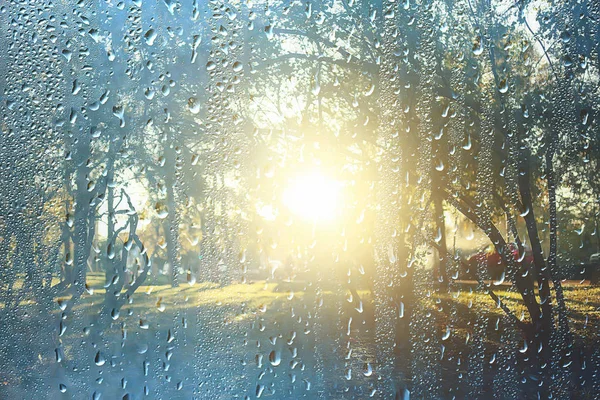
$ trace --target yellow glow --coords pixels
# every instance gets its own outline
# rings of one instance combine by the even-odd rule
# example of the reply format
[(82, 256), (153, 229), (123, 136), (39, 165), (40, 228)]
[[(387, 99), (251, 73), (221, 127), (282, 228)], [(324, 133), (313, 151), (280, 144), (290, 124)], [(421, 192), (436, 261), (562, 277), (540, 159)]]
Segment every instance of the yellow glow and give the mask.
[(331, 220), (337, 215), (340, 205), (339, 193), (341, 183), (318, 173), (312, 173), (312, 174), (300, 176), (290, 181), (283, 194), (283, 202), (288, 209), (295, 214), (303, 218), (314, 220)]

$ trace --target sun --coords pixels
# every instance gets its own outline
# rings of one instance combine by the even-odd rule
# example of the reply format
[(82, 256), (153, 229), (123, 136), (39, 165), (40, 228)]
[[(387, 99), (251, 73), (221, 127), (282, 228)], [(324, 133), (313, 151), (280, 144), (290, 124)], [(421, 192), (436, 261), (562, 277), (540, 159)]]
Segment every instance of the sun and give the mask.
[(314, 221), (321, 220), (331, 220), (337, 215), (340, 207), (340, 182), (326, 176), (317, 172), (299, 176), (290, 180), (283, 194), (283, 203), (290, 211), (300, 217)]

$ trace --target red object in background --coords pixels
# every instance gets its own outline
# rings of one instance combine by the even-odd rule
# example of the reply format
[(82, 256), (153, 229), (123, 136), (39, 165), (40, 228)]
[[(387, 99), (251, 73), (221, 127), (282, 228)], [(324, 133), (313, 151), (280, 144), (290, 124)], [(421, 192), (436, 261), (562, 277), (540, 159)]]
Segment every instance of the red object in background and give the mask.
[[(503, 272), (504, 268), (500, 254), (496, 251), (495, 247), (490, 245), (480, 250), (468, 258), (468, 263), (472, 270), (475, 271), (478, 265), (482, 264), (486, 266), (492, 278), (496, 279)], [(517, 246), (513, 244), (510, 244), (510, 250), (515, 261), (519, 261), (523, 257), (519, 253)], [(521, 260), (527, 265), (533, 262), (533, 256), (531, 250), (525, 247), (525, 257)]]

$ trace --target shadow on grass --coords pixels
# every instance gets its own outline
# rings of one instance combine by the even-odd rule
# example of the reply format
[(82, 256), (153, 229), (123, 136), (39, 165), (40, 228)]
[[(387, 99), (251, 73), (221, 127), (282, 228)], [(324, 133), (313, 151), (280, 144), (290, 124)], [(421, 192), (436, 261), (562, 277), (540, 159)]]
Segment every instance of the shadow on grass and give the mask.
[[(64, 399), (90, 398), (95, 393), (106, 399), (119, 399), (128, 394), (133, 398), (141, 398), (146, 391), (150, 396), (175, 399), (206, 398), (219, 399), (267, 397), (282, 399), (303, 397), (348, 398), (367, 398), (378, 385), (377, 342), (373, 299), (369, 290), (358, 290), (364, 304), (361, 313), (343, 288), (333, 286), (319, 297), (316, 290), (306, 282), (256, 282), (223, 286), (208, 282), (177, 286), (148, 284), (141, 287), (108, 326), (95, 326), (96, 317), (103, 300), (102, 277), (92, 277), (90, 281), (95, 293), (84, 295), (74, 311), (63, 323), (64, 333), (58, 337), (60, 309), (41, 310), (34, 304), (23, 305), (17, 315), (3, 317), (3, 323), (12, 327), (2, 339), (0, 386), (0, 398), (26, 398), (29, 394), (45, 391), (45, 398)], [(497, 391), (507, 365), (519, 365), (524, 356), (517, 351), (520, 337), (503, 323), (502, 314), (484, 293), (464, 293), (442, 296), (446, 309), (440, 310), (435, 298), (421, 299), (421, 309), (431, 312), (436, 337), (442, 337), (449, 326), (451, 334), (439, 343), (444, 346), (444, 357), (426, 368), (436, 369), (442, 379), (439, 388), (444, 397), (469, 398), (468, 370), (482, 368), (481, 394), (490, 397)], [(576, 311), (571, 313), (579, 352), (591, 351), (598, 339), (587, 333), (599, 331), (597, 316)], [(577, 310), (579, 303), (593, 307), (586, 299), (585, 289), (567, 288), (567, 298)], [(396, 338), (408, 360), (416, 337), (400, 336)], [(514, 294), (498, 290), (498, 294), (518, 308), (518, 299)], [(415, 378), (428, 371), (411, 370)], [(524, 376), (529, 372), (524, 369), (512, 374)], [(484, 337), (479, 341), (473, 339), (483, 332)], [(407, 380), (408, 387), (417, 381)]]

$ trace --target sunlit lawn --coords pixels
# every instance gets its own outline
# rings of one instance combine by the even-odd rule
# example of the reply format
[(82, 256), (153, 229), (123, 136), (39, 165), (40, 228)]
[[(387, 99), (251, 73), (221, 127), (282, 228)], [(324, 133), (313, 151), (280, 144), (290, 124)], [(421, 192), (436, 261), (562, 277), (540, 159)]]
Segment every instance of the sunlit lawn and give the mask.
[[(189, 384), (205, 376), (229, 377), (230, 383), (253, 390), (254, 380), (248, 378), (261, 370), (255, 358), (258, 353), (265, 352), (265, 364), (270, 350), (285, 344), (291, 331), (297, 331), (300, 358), (308, 365), (303, 377), (315, 380), (314, 369), (317, 342), (323, 350), (325, 368), (342, 368), (339, 377), (343, 383), (344, 362), (348, 362), (361, 369), (366, 361), (377, 367), (376, 358), (374, 317), (375, 301), (369, 290), (358, 290), (364, 307), (361, 314), (356, 309), (356, 299), (349, 303), (349, 291), (341, 286), (322, 291), (323, 302), (316, 320), (311, 314), (315, 308), (314, 286), (303, 282), (258, 281), (225, 285), (201, 281), (192, 285), (183, 282), (176, 288), (164, 281), (148, 279), (123, 306), (111, 325), (103, 328), (104, 351), (120, 363), (127, 361), (132, 367), (130, 379), (148, 383), (152, 387), (172, 383), (163, 381), (167, 375), (178, 377), (189, 383), (180, 394), (190, 395), (194, 389)], [(473, 323), (480, 318), (488, 319), (485, 352), (487, 356), (506, 346), (498, 333), (490, 330), (503, 312), (488, 295), (472, 284), (456, 284), (450, 293), (437, 294), (433, 291), (417, 297), (419, 303), (412, 306), (421, 310), (431, 310), (431, 321), (438, 325), (437, 334), (442, 334), (450, 325), (453, 333), (446, 343), (448, 368), (458, 373), (452, 357), (460, 352), (468, 352), (468, 337), (473, 335)], [(576, 340), (583, 346), (593, 346), (597, 342), (600, 319), (600, 287), (571, 283), (564, 287), (571, 324)], [(81, 346), (86, 340), (81, 329), (92, 324), (104, 302), (104, 274), (90, 274), (87, 279), (87, 291), (72, 309), (79, 321), (68, 322), (69, 327), (60, 338), (65, 357), (72, 360), (81, 357)], [(164, 350), (175, 351), (173, 368), (162, 377), (143, 377), (137, 366), (146, 355), (139, 352), (144, 345), (156, 356), (165, 355)], [(493, 290), (517, 316), (527, 318), (518, 293), (503, 285)], [(358, 398), (366, 393), (369, 378), (355, 372), (350, 386)], [(214, 381), (201, 390), (211, 390), (214, 398), (228, 398), (225, 390), (217, 396), (214, 391), (224, 389)], [(346, 340), (352, 340), (352, 361), (343, 361), (347, 350), (343, 349)], [(55, 360), (52, 354), (43, 357), (42, 368), (50, 367)], [(105, 371), (104, 376), (108, 381), (121, 379), (117, 368), (114, 375)], [(351, 336), (346, 334), (349, 315), (354, 319)], [(83, 359), (90, 363), (97, 349), (93, 347)], [(22, 308), (33, 307), (33, 301), (25, 299)], [(268, 343), (275, 337), (284, 342), (274, 346)], [(122, 337), (124, 326), (128, 331), (127, 345)], [(171, 344), (167, 333), (172, 331), (176, 338)], [(56, 317), (61, 312), (58, 305), (52, 312)], [(104, 393), (109, 396), (118, 394), (109, 391)]]
[[(196, 309), (236, 309), (235, 313), (225, 316), (234, 320), (241, 321), (260, 314), (285, 311), (271, 309), (274, 303), (280, 304), (292, 298), (301, 299), (305, 294), (303, 290), (291, 289), (303, 286), (280, 282), (257, 281), (246, 283), (235, 283), (223, 286), (209, 282), (199, 282), (194, 284), (182, 283), (177, 288), (165, 283), (159, 284), (147, 283), (139, 287), (130, 300), (122, 308), (135, 318), (141, 317), (155, 319), (182, 311), (192, 311)], [(595, 330), (588, 328), (595, 326), (600, 319), (600, 286), (591, 286), (585, 283), (578, 284), (571, 282), (564, 286), (570, 320), (576, 335), (583, 337), (596, 337)], [(464, 285), (456, 284), (450, 293), (440, 294), (435, 293), (419, 300), (427, 307), (435, 308), (433, 299), (442, 299), (459, 308), (461, 312), (476, 315), (482, 313), (490, 318), (504, 315), (504, 311), (500, 309), (488, 294), (472, 285)], [(88, 274), (87, 285), (92, 293), (85, 293), (73, 309), (89, 314), (97, 313), (104, 299), (104, 274)], [(527, 314), (519, 293), (504, 286), (498, 288), (490, 287), (514, 313), (518, 317), (527, 320)], [(359, 290), (360, 295), (366, 307), (373, 306), (372, 292), (365, 290)], [(335, 295), (332, 291), (324, 290), (324, 304), (332, 301)], [(22, 305), (32, 304), (32, 300), (23, 299)], [(58, 307), (53, 313), (59, 313)], [(328, 306), (323, 310), (331, 310)], [(20, 287), (18, 281), (15, 287)], [(126, 313), (120, 313), (124, 318)]]
[[(258, 315), (268, 319), (284, 318), (289, 311), (287, 305), (292, 298), (300, 303), (305, 295), (302, 284), (296, 285), (283, 282), (256, 281), (247, 283), (235, 283), (223, 286), (208, 282), (200, 282), (192, 285), (184, 283), (172, 288), (170, 284), (150, 284), (140, 286), (129, 302), (122, 307), (119, 320), (129, 320), (138, 325), (140, 318), (163, 327), (173, 320), (173, 316), (177, 314), (193, 315), (197, 312), (209, 312), (213, 315), (217, 315), (226, 323), (239, 323), (250, 320)], [(440, 299), (451, 308), (457, 309), (452, 322), (455, 336), (464, 336), (467, 321), (481, 315), (493, 320), (505, 315), (488, 294), (472, 285), (461, 285), (457, 284), (450, 293), (433, 295), (419, 299), (422, 306), (442, 314), (436, 305), (435, 299)], [(572, 283), (564, 286), (571, 326), (576, 337), (592, 341), (597, 340), (596, 328), (600, 321), (600, 287)], [(104, 274), (90, 274), (88, 278), (88, 287), (92, 288), (92, 294), (86, 293), (73, 309), (89, 315), (98, 312), (104, 298)], [(491, 287), (495, 292), (517, 317), (527, 320), (527, 313), (519, 294), (505, 286), (499, 288)], [(330, 306), (341, 293), (324, 290), (323, 295), (322, 319), (330, 322), (339, 321), (338, 308)], [(367, 290), (359, 290), (360, 295), (365, 306), (365, 315), (373, 312), (374, 300), (371, 292)]]

